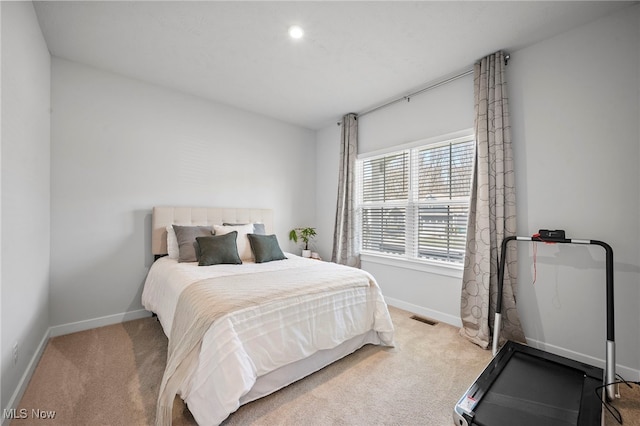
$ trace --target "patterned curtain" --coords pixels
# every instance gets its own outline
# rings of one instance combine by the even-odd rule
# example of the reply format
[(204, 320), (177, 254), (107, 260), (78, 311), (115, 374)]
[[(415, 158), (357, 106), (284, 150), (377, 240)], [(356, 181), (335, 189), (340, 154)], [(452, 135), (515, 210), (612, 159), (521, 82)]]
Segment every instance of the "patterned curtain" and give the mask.
[[(497, 52), (482, 59), (474, 65), (476, 160), (470, 206), (461, 301), (461, 317), (463, 325), (460, 333), (483, 348), (488, 348), (491, 343), (497, 293), (498, 259), (503, 238), (516, 234), (515, 183), (505, 73), (505, 60), (502, 52)], [(502, 308), (502, 327), (501, 338), (522, 342), (525, 340), (516, 308), (515, 295), (517, 272), (517, 259), (516, 244), (510, 244), (507, 251)]]
[(360, 257), (358, 251), (358, 244), (356, 228), (355, 201), (355, 162), (357, 154), (357, 140), (358, 136), (357, 115), (352, 113), (344, 116), (341, 125), (341, 144), (338, 192), (336, 214), (333, 243), (332, 262), (360, 268)]

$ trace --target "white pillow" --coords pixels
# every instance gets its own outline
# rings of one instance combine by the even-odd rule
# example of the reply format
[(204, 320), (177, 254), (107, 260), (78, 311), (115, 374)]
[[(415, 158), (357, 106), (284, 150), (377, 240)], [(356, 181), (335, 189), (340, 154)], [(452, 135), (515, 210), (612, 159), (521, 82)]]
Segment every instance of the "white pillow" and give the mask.
[(168, 257), (172, 259), (179, 259), (179, 247), (176, 235), (172, 225), (166, 226), (167, 236), (167, 247)]
[(252, 223), (244, 225), (229, 226), (219, 225), (213, 225), (214, 235), (223, 235), (237, 230), (238, 234), (236, 240), (238, 253), (242, 261), (250, 261), (254, 260), (247, 234), (254, 232), (254, 227)]

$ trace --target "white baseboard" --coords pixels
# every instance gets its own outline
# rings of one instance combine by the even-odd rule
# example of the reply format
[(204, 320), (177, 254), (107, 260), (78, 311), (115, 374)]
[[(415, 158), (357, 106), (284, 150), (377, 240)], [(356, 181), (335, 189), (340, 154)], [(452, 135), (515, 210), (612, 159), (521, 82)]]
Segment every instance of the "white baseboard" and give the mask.
[[(48, 328), (30, 361), (15, 390), (11, 398), (8, 403), (7, 409), (16, 408), (23, 395), (39, 361), (43, 353), (50, 336), (50, 332), (51, 328)], [(10, 423), (11, 419), (5, 417), (3, 412), (0, 424), (2, 425)]]
[(143, 318), (151, 316), (151, 312), (142, 309), (140, 310), (117, 314), (81, 321), (65, 324), (50, 327), (50, 337), (54, 337), (95, 328)]
[[(527, 344), (535, 348), (581, 362), (583, 363), (601, 368), (604, 368), (605, 364), (605, 360), (594, 357), (546, 343), (533, 339), (527, 338)], [(640, 370), (638, 370), (616, 363), (616, 373), (625, 379), (631, 381), (635, 381), (640, 380)]]
[[(45, 333), (36, 351), (32, 357), (11, 398), (5, 410), (16, 409), (23, 395), (48, 342), (49, 338), (100, 327), (152, 316), (151, 312), (144, 310), (133, 311), (65, 324), (49, 327)], [(0, 425), (5, 425), (6, 420), (12, 420), (2, 416), (0, 419)]]
[(390, 298), (385, 295), (385, 300), (389, 305), (423, 316), (430, 318), (458, 327), (462, 327), (462, 322), (459, 317), (409, 303), (398, 299)]

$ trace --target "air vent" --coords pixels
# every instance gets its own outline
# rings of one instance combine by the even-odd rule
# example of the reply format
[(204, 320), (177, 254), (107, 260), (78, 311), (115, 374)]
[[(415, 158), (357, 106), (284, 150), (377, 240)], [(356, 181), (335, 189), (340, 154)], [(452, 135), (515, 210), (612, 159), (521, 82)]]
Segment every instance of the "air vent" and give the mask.
[(438, 323), (437, 321), (429, 318), (422, 317), (417, 315), (414, 315), (410, 317), (410, 318), (423, 323), (433, 326), (437, 325)]

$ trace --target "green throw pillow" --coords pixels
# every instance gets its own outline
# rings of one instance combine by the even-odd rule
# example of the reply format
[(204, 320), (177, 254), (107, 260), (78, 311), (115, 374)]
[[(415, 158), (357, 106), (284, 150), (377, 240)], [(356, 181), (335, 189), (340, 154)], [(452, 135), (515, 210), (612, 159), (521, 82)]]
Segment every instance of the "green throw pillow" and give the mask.
[(263, 263), (278, 260), (282, 260), (287, 259), (279, 246), (276, 235), (247, 234), (256, 263)]
[(237, 235), (237, 231), (233, 231), (227, 234), (216, 236), (197, 237), (196, 240), (199, 246), (200, 251), (199, 266), (207, 266), (219, 264), (243, 264), (238, 254), (236, 241)]

